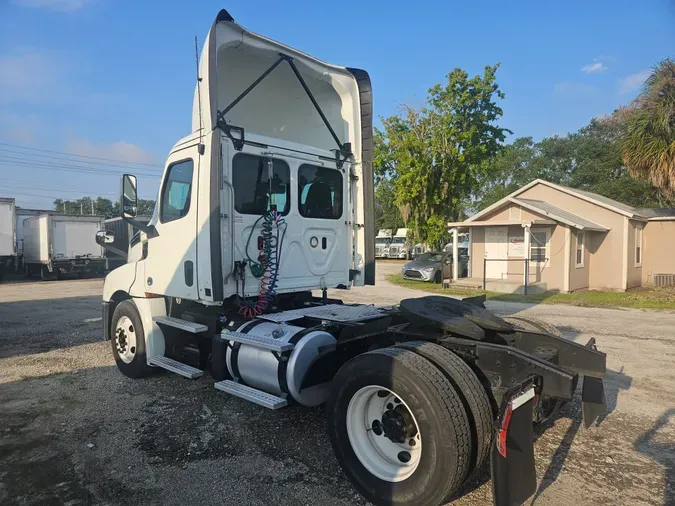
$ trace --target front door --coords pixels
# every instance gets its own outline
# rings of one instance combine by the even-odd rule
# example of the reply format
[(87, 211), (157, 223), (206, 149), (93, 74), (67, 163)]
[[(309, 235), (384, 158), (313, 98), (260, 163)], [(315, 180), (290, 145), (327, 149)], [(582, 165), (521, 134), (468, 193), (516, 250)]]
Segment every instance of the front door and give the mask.
[(485, 241), (486, 269), (486, 278), (493, 279), (502, 279), (506, 278), (507, 274), (508, 233), (508, 227), (487, 227), (485, 231)]
[(196, 243), (197, 223), (197, 195), (199, 155), (196, 144), (182, 148), (169, 156), (161, 185), (161, 189), (155, 212), (157, 236), (148, 240), (148, 260), (145, 264), (145, 291), (169, 296), (198, 300)]

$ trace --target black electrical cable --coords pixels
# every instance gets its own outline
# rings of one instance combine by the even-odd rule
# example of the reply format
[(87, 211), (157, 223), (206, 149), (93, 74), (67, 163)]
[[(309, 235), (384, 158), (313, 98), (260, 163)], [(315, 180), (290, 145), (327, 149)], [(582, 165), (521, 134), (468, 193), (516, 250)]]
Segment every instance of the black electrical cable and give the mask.
[(254, 264), (258, 264), (259, 262), (258, 261), (254, 261), (250, 256), (248, 251), (250, 242), (251, 239), (256, 227), (260, 221), (264, 218), (264, 215), (261, 215), (254, 223), (249, 234), (246, 244), (245, 248), (245, 252), (246, 256), (250, 262)]

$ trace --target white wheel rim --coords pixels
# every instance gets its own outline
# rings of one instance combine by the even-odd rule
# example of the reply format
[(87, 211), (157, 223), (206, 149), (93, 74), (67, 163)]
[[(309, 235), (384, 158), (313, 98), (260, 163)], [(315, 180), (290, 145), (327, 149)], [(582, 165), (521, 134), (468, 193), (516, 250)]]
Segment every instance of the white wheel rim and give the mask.
[[(354, 394), (348, 406), (346, 420), (348, 437), (354, 453), (364, 467), (377, 478), (389, 482), (400, 482), (410, 477), (418, 467), (421, 458), (422, 442), (418, 423), (408, 405), (391, 390), (375, 385), (362, 388)], [(404, 443), (400, 441), (401, 431), (393, 430), (399, 421), (404, 421), (407, 429), (402, 432), (406, 435)], [(379, 420), (379, 425), (373, 424)]]
[(125, 363), (131, 363), (135, 356), (137, 343), (135, 330), (135, 327), (129, 317), (125, 316), (121, 316), (118, 321), (115, 328), (115, 345), (120, 359)]

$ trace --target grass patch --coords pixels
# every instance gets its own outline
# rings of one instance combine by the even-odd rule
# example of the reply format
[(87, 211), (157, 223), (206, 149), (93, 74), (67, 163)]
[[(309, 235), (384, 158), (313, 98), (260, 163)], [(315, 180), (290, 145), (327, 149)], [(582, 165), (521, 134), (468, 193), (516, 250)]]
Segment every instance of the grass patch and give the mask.
[(670, 309), (675, 310), (675, 289), (643, 289), (626, 292), (606, 292), (592, 291), (584, 293), (574, 293), (568, 294), (552, 292), (530, 295), (509, 294), (465, 288), (453, 288), (443, 289), (440, 284), (408, 280), (402, 278), (401, 274), (395, 273), (387, 276), (387, 280), (393, 284), (409, 288), (447, 295), (470, 296), (485, 294), (488, 299), (498, 301), (541, 304), (560, 304), (590, 307), (623, 307), (641, 309)]

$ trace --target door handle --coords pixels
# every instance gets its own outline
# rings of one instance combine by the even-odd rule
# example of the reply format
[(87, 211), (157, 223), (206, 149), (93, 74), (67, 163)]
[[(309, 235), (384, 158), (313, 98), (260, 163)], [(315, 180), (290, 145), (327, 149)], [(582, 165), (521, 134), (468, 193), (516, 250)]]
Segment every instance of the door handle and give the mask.
[(193, 285), (194, 279), (194, 265), (192, 261), (189, 260), (184, 262), (184, 276), (186, 285), (190, 287)]
[(230, 239), (230, 258), (231, 258), (229, 271), (223, 275), (223, 282), (232, 275), (235, 269), (234, 264), (234, 252), (235, 244), (234, 223), (235, 201), (235, 194), (234, 189), (232, 185), (227, 179), (223, 178), (223, 182), (228, 189), (229, 187), (231, 198), (231, 202), (229, 216), (230, 224), (229, 228), (231, 236)]

